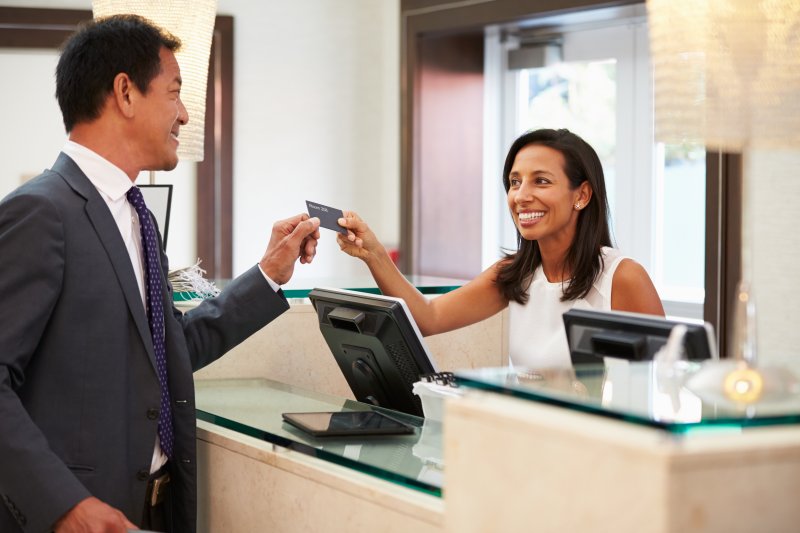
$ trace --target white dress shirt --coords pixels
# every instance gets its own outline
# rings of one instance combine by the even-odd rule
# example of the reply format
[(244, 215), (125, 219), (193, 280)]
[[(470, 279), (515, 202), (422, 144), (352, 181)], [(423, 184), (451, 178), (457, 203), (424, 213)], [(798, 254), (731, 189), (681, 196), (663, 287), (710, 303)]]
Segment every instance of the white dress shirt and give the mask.
[[(126, 173), (93, 151), (68, 139), (62, 151), (73, 160), (94, 186), (107, 205), (116, 223), (126, 248), (130, 257), (143, 305), (146, 311), (146, 288), (143, 275), (144, 269), (140, 227), (138, 217), (133, 207), (127, 200), (126, 193), (134, 185)], [(167, 462), (167, 457), (162, 451), (157, 434), (150, 472), (155, 472)]]

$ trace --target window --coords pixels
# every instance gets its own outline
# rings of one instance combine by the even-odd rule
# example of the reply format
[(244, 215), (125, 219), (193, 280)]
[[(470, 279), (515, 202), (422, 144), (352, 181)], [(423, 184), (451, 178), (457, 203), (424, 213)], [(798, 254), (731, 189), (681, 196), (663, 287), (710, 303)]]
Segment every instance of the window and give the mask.
[(697, 315), (691, 314), (691, 307), (703, 306), (704, 294), (705, 233), (697, 229), (705, 227), (705, 181), (706, 177), (705, 150), (702, 145), (666, 145), (657, 142), (655, 152), (655, 189), (654, 268), (651, 274), (662, 298), (668, 302), (676, 302), (672, 305), (676, 310), (679, 303), (685, 308), (684, 314), (701, 317), (702, 309), (697, 310)]

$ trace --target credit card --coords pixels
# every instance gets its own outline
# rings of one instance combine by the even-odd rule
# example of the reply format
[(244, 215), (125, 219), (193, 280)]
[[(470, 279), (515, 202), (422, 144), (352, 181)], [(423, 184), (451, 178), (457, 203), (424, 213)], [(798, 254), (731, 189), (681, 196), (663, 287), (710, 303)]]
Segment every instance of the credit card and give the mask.
[(338, 209), (310, 201), (306, 201), (309, 216), (319, 218), (321, 227), (325, 228), (347, 235), (347, 230), (338, 224), (338, 219), (343, 217), (343, 211)]

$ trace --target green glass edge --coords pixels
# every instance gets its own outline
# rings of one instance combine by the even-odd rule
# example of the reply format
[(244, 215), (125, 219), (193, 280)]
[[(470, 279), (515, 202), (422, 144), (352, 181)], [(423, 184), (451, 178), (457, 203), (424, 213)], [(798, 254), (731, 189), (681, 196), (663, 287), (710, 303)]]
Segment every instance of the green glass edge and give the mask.
[(393, 472), (369, 465), (335, 454), (270, 433), (196, 408), (196, 418), (221, 427), (228, 429), (296, 451), (356, 470), (393, 483), (441, 498), (442, 492), (441, 488), (409, 478)]
[[(443, 286), (421, 286), (417, 287), (420, 292), (424, 294), (444, 294), (459, 288), (459, 285), (447, 285)], [(284, 289), (283, 291), (285, 298), (307, 298), (312, 289)], [(173, 302), (182, 302), (191, 301), (197, 299), (198, 295), (193, 292), (173, 292)], [(372, 288), (356, 287), (345, 287), (346, 290), (351, 290), (366, 293), (379, 295), (383, 293), (376, 287)]]
[(800, 413), (792, 415), (769, 416), (758, 418), (722, 418), (697, 422), (664, 422), (638, 416), (628, 413), (615, 412), (587, 404), (579, 404), (554, 397), (516, 389), (511, 389), (482, 381), (472, 379), (456, 373), (456, 380), (459, 385), (480, 390), (500, 393), (527, 400), (532, 400), (537, 402), (623, 421), (664, 430), (674, 434), (685, 434), (712, 431), (726, 431), (741, 430), (742, 428), (793, 424), (800, 423)]
[[(443, 294), (452, 291), (460, 286), (418, 286), (417, 289), (423, 294)], [(288, 298), (307, 298), (312, 289), (284, 289), (284, 295)], [(382, 295), (381, 291), (377, 287), (373, 288), (355, 287), (346, 287), (343, 289), (371, 294)]]

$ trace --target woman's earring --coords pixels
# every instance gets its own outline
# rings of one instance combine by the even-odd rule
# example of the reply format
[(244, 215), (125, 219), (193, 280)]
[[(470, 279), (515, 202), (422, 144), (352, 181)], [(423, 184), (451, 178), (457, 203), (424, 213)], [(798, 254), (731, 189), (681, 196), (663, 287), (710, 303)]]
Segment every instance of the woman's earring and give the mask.
[(580, 203), (576, 203), (575, 205), (575, 209), (578, 210), (580, 210), (582, 206), (581, 205)]

